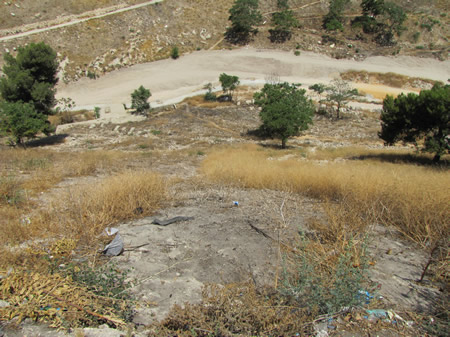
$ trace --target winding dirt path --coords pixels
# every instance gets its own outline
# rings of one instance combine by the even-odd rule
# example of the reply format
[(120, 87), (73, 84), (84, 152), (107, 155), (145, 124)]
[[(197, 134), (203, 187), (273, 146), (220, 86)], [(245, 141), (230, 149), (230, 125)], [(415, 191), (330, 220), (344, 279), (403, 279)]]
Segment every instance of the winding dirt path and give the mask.
[[(4, 30), (0, 30), (0, 42), (2, 42), (19, 38), (65, 27), (78, 24), (87, 21), (121, 13), (137, 9), (165, 1), (163, 0), (151, 0), (138, 4), (124, 7), (124, 5), (119, 5), (97, 9), (79, 14), (67, 16), (53, 20), (26, 25), (19, 27), (15, 27)], [(12, 31), (22, 31), (11, 35), (2, 36)]]

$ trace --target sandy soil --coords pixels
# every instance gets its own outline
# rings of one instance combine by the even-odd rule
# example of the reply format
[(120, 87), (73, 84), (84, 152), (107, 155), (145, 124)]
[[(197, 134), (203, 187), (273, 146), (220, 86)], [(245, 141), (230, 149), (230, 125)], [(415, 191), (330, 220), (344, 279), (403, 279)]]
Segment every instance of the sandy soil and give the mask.
[[(152, 95), (150, 102), (154, 106), (177, 103), (187, 96), (200, 92), (205, 84), (209, 82), (219, 88), (218, 76), (223, 72), (239, 76), (243, 84), (262, 85), (268, 75), (276, 74), (284, 81), (300, 83), (306, 86), (319, 82), (326, 83), (338, 76), (340, 72), (351, 70), (365, 70), (371, 72), (393, 72), (404, 75), (431, 79), (446, 82), (450, 75), (450, 60), (444, 62), (431, 59), (423, 59), (405, 56), (396, 58), (382, 57), (372, 57), (362, 61), (332, 59), (327, 56), (304, 52), (299, 57), (290, 52), (245, 48), (228, 51), (201, 51), (186, 55), (177, 60), (168, 59), (155, 62), (137, 65), (110, 73), (96, 80), (85, 79), (66, 85), (61, 83), (58, 88), (58, 97), (71, 97), (79, 108), (98, 106), (103, 110), (110, 109), (111, 114), (103, 114), (103, 121), (117, 122), (130, 120), (130, 115), (125, 113), (122, 103), (130, 104), (130, 93), (141, 85), (150, 89)], [(381, 88), (387, 92), (393, 92), (393, 89)]]

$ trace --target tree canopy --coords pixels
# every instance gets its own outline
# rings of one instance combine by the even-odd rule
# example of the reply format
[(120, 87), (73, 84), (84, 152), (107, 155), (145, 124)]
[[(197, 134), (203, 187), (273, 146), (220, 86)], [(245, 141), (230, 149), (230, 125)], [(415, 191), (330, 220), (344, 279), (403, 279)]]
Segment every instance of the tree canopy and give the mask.
[(219, 76), (219, 80), (221, 84), (224, 95), (229, 96), (230, 100), (232, 100), (234, 90), (236, 89), (240, 82), (238, 76), (229, 75), (225, 73), (223, 73)]
[(450, 151), (450, 85), (445, 85), (436, 84), (431, 90), (422, 90), (419, 95), (411, 93), (406, 95), (402, 94), (395, 98), (388, 95), (383, 102), (383, 110), (381, 116), (381, 131), (378, 136), (384, 140), (386, 144), (391, 145), (398, 141), (402, 141), (408, 143), (412, 143), (418, 146), (418, 141), (423, 141), (422, 150), (428, 152), (435, 153), (434, 161), (439, 161), (441, 156)]
[(278, 42), (280, 43), (290, 39), (292, 34), (292, 28), (296, 27), (299, 23), (295, 17), (293, 11), (289, 9), (288, 3), (281, 3), (278, 7), (282, 10), (272, 14), (272, 21), (274, 25), (274, 29), (269, 29), (270, 37), (271, 42)]
[(57, 77), (58, 62), (55, 53), (51, 47), (42, 42), (40, 43), (31, 43), (23, 47), (19, 47), (16, 59), (9, 53), (4, 55), (5, 64), (2, 70), (6, 76), (0, 79), (0, 92), (5, 101), (10, 102), (16, 102), (31, 103), (38, 112), (48, 115), (53, 113), (52, 109), (56, 104), (54, 88), (58, 81)]
[(343, 30), (343, 22), (344, 18), (343, 16), (343, 12), (350, 2), (350, 0), (330, 0), (329, 8), (329, 12), (325, 16), (323, 20), (323, 27), (327, 30)]
[(375, 41), (381, 45), (390, 45), (394, 44), (394, 35), (400, 36), (404, 29), (403, 24), (407, 18), (407, 16), (403, 9), (403, 8), (392, 2), (386, 2), (383, 0), (363, 0), (361, 3), (362, 13), (363, 15), (355, 18), (352, 22), (352, 27), (361, 27), (366, 34), (375, 34)]
[(131, 108), (137, 110), (135, 111), (139, 114), (143, 114), (145, 115), (150, 108), (150, 104), (148, 102), (149, 97), (151, 97), (151, 92), (147, 89), (141, 85), (139, 88), (134, 91), (131, 95), (132, 103)]
[(262, 123), (261, 129), (264, 134), (272, 138), (276, 138), (281, 139), (282, 145), (285, 149), (288, 138), (294, 136), (299, 135), (301, 131), (306, 130), (312, 122), (312, 118), (314, 113), (314, 107), (312, 101), (305, 96), (306, 90), (298, 88), (297, 84), (290, 84), (285, 82), (276, 84), (265, 84), (262, 90), (254, 94), (255, 104), (261, 107), (260, 116)]
[(226, 39), (233, 43), (244, 43), (248, 42), (251, 33), (255, 33), (258, 31), (253, 27), (259, 24), (262, 20), (262, 16), (258, 9), (259, 5), (259, 0), (236, 0), (234, 4), (229, 11), (230, 14), (229, 19), (232, 25), (227, 30), (225, 34)]
[(55, 93), (55, 86), (58, 80), (57, 76), (58, 62), (54, 50), (49, 46), (42, 42), (40, 43), (31, 43), (23, 47), (19, 47), (16, 58), (8, 53), (4, 55), (5, 64), (3, 67), (4, 77), (0, 79), (0, 93), (4, 101), (1, 108), (1, 122), (3, 130), (13, 135), (18, 143), (22, 143), (24, 137), (33, 137), (41, 131), (48, 134), (54, 130), (47, 121), (47, 117), (57, 112), (53, 109), (56, 104)]
[(340, 79), (336, 79), (331, 82), (331, 85), (326, 87), (325, 91), (327, 92), (327, 99), (332, 102), (336, 104), (336, 116), (339, 120), (340, 116), (341, 118), (340, 113), (341, 109), (345, 106), (350, 99), (358, 94), (357, 89), (352, 88), (348, 82), (344, 80)]

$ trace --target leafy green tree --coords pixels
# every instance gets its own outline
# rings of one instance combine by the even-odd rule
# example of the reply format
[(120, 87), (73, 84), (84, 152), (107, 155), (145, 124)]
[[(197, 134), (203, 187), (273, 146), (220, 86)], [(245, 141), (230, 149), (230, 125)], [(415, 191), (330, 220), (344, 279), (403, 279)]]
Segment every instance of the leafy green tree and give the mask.
[(388, 95), (383, 102), (383, 110), (381, 116), (381, 131), (378, 136), (384, 140), (386, 144), (391, 145), (398, 141), (402, 141), (408, 143), (412, 143), (418, 146), (417, 142), (423, 140), (422, 150), (428, 152), (435, 154), (434, 161), (439, 161), (442, 155), (450, 152), (450, 85), (441, 85), (437, 84), (430, 90), (422, 90), (419, 95), (411, 93), (407, 95), (402, 94), (395, 98)]
[(229, 19), (232, 25), (226, 31), (225, 36), (230, 43), (245, 43), (249, 40), (250, 34), (254, 34), (258, 31), (253, 27), (259, 24), (262, 20), (262, 16), (258, 9), (259, 5), (259, 0), (236, 0), (234, 4), (229, 11), (230, 14)]
[(312, 118), (314, 113), (314, 107), (312, 101), (305, 96), (306, 90), (298, 88), (296, 84), (285, 83), (275, 84), (265, 84), (262, 90), (254, 94), (255, 104), (261, 107), (260, 117), (263, 123), (261, 127), (264, 134), (272, 138), (276, 138), (281, 139), (282, 145), (285, 149), (288, 138), (294, 136), (299, 135), (301, 131), (306, 130), (312, 122)]
[[(51, 47), (42, 42), (40, 43), (31, 43), (23, 47), (19, 47), (17, 55), (15, 58), (7, 52), (4, 57), (5, 63), (3, 67), (4, 77), (0, 79), (0, 93), (4, 101), (8, 103), (19, 103), (23, 105), (7, 105), (3, 107), (3, 114), (7, 114), (9, 118), (3, 118), (3, 129), (8, 130), (22, 143), (24, 137), (34, 137), (38, 132), (43, 132), (48, 135), (55, 130), (49, 123), (41, 123), (42, 120), (47, 120), (47, 117), (57, 112), (53, 109), (56, 104), (55, 93), (56, 91), (58, 62), (55, 53)], [(23, 123), (23, 125), (17, 125), (12, 129), (10, 122)], [(23, 118), (18, 118), (17, 114), (22, 111), (24, 114)], [(29, 132), (23, 131), (23, 128), (28, 126), (30, 128)], [(32, 106), (34, 112), (31, 111), (30, 107), (23, 104), (28, 104)], [(37, 119), (34, 121), (29, 121), (25, 119)], [(36, 128), (40, 125), (40, 129)]]
[(325, 16), (323, 20), (323, 26), (326, 30), (330, 31), (337, 30), (343, 30), (343, 20), (344, 22), (343, 12), (350, 2), (350, 0), (330, 0), (329, 11)]
[(36, 111), (34, 107), (31, 103), (13, 102), (3, 102), (0, 106), (0, 128), (4, 133), (13, 135), (16, 144), (23, 145), (24, 138), (33, 138), (38, 133), (45, 129), (48, 125), (47, 116)]
[(224, 95), (229, 96), (230, 100), (232, 100), (234, 91), (240, 83), (239, 78), (238, 76), (228, 75), (226, 73), (222, 73), (219, 77), (219, 80), (221, 84)]
[(151, 92), (147, 89), (141, 85), (139, 88), (134, 91), (131, 95), (132, 103), (131, 108), (136, 110), (137, 113), (146, 115), (149, 109), (150, 109), (150, 105), (148, 102), (149, 97), (151, 97)]
[(376, 41), (381, 45), (390, 45), (394, 43), (393, 41), (394, 35), (400, 36), (405, 29), (403, 25), (407, 18), (407, 16), (403, 9), (399, 6), (391, 2), (385, 2), (382, 18), (382, 23), (380, 26), (380, 31), (376, 37)]
[(40, 43), (30, 43), (24, 47), (20, 47), (16, 59), (8, 53), (4, 55), (5, 64), (2, 70), (6, 76), (0, 79), (0, 92), (5, 101), (10, 102), (20, 102), (33, 104), (37, 112), (49, 115), (54, 113), (52, 110), (56, 103), (55, 96), (55, 86), (58, 80), (57, 77), (58, 62), (56, 58), (56, 54), (51, 47), (42, 42)]
[(391, 2), (386, 2), (383, 0), (363, 0), (361, 6), (363, 15), (355, 18), (352, 22), (352, 27), (356, 28), (361, 27), (366, 34), (375, 34), (375, 41), (381, 45), (390, 45), (394, 44), (394, 35), (400, 36), (405, 29), (403, 24), (407, 18), (407, 15), (401, 7)]
[(358, 94), (357, 89), (352, 88), (348, 82), (344, 80), (340, 79), (336, 79), (332, 81), (330, 86), (326, 87), (327, 97), (328, 100), (336, 105), (336, 116), (338, 119), (341, 118), (340, 113), (341, 109), (346, 105), (349, 100)]
[(275, 27), (269, 30), (270, 36), (270, 40), (273, 42), (278, 42), (280, 43), (290, 39), (292, 35), (292, 28), (297, 27), (299, 23), (295, 17), (293, 11), (289, 9), (287, 1), (278, 1), (278, 7), (282, 10), (272, 14), (272, 21)]

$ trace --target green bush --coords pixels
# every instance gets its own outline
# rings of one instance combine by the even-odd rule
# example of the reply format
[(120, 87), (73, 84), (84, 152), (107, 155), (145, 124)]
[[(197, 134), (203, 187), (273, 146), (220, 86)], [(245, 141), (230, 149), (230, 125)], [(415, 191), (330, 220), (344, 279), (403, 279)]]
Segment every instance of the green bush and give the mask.
[[(363, 304), (368, 299), (365, 295), (368, 285), (368, 266), (365, 245), (356, 250), (352, 241), (348, 243), (343, 252), (338, 258), (337, 265), (333, 268), (322, 268), (316, 258), (307, 246), (310, 242), (301, 232), (301, 239), (300, 244), (294, 257), (290, 256), (291, 267), (287, 263), (287, 257), (285, 257), (284, 262), (282, 285), (280, 289), (281, 294), (290, 298), (300, 307), (307, 307), (310, 312), (316, 312), (320, 314), (324, 314), (335, 313), (345, 307), (349, 307)], [(357, 258), (361, 263), (355, 267), (353, 262)], [(355, 254), (360, 254), (360, 256), (355, 256)]]
[(150, 105), (148, 102), (148, 98), (151, 97), (151, 91), (145, 88), (142, 85), (131, 94), (132, 102), (131, 108), (136, 110), (137, 113), (146, 115), (149, 109), (150, 109)]
[(213, 87), (211, 83), (208, 83), (208, 84), (204, 86), (204, 89), (208, 90), (207, 91), (204, 97), (204, 100), (212, 102), (217, 101), (217, 97), (215, 93), (212, 92)]
[(80, 264), (80, 265), (69, 264), (67, 268), (63, 271), (66, 275), (71, 277), (74, 282), (83, 286), (96, 295), (105, 297), (113, 301), (113, 307), (121, 317), (123, 319), (128, 322), (132, 320), (133, 314), (133, 310), (129, 301), (133, 298), (131, 296), (127, 290), (131, 287), (130, 283), (126, 281), (129, 272), (120, 270), (114, 265), (106, 265), (95, 268)]
[(331, 19), (324, 24), (324, 28), (328, 31), (343, 30), (343, 26), (341, 22), (340, 22), (336, 19), (332, 18), (334, 19)]
[(171, 57), (172, 59), (176, 59), (179, 58), (180, 54), (179, 56), (179, 50), (177, 46), (174, 46), (171, 51)]
[(207, 92), (204, 97), (204, 100), (207, 101), (213, 102), (217, 101), (217, 97), (215, 93), (209, 92)]
[(94, 116), (96, 119), (100, 118), (100, 109), (101, 111), (100, 107), (96, 107), (98, 106), (94, 107)]

